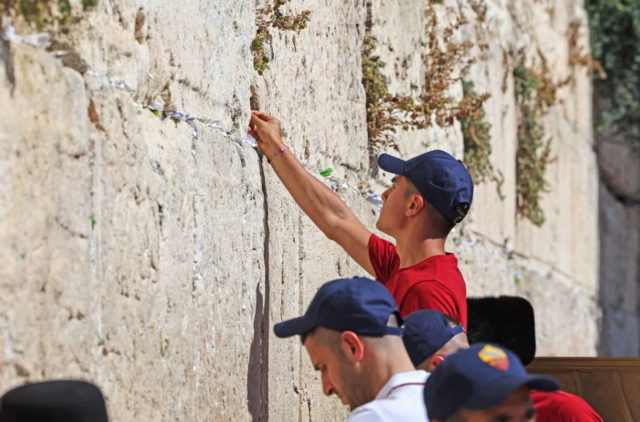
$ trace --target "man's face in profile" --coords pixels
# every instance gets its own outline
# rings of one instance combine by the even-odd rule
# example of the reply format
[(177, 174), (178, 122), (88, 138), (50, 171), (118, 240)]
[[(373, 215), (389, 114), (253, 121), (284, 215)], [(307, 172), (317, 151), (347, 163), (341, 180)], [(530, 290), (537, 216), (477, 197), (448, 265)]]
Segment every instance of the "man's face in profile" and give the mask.
[(339, 344), (332, 341), (327, 341), (327, 330), (318, 327), (314, 332), (308, 335), (304, 341), (304, 345), (308, 353), (315, 370), (319, 372), (322, 384), (323, 393), (328, 396), (335, 394), (340, 400), (352, 410), (361, 405), (369, 401), (368, 396), (369, 389), (364, 386), (360, 385), (361, 377), (355, 372), (352, 364), (340, 351)]

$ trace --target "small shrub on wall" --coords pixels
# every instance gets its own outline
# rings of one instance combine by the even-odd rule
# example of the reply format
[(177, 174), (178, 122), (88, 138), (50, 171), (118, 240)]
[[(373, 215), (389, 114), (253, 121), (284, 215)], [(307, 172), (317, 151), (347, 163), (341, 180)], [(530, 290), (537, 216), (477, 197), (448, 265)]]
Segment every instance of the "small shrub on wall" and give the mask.
[(597, 122), (596, 130), (600, 133), (606, 131), (615, 138), (624, 140), (635, 153), (640, 153), (640, 66), (640, 2), (636, 0), (587, 0), (586, 5), (589, 19), (592, 53), (596, 69), (600, 70), (594, 81), (596, 99), (604, 99), (608, 103), (603, 107), (596, 107), (595, 111)]
[(548, 184), (545, 177), (546, 168), (550, 160), (551, 146), (551, 139), (546, 139), (544, 129), (540, 119), (546, 111), (547, 107), (555, 101), (555, 90), (544, 89), (553, 85), (530, 69), (518, 64), (514, 70), (515, 93), (519, 116), (518, 117), (516, 163), (516, 202), (518, 214), (530, 220), (533, 224), (540, 226), (545, 222), (545, 216), (540, 204), (541, 193), (548, 191)]

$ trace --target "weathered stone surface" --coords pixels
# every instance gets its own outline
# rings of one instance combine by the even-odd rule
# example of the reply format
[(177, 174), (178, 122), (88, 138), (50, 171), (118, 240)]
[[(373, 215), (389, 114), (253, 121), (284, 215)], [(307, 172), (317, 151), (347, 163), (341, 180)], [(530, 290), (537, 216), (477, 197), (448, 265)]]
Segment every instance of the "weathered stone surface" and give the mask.
[(640, 201), (640, 159), (637, 153), (632, 153), (626, 144), (619, 140), (603, 140), (598, 143), (598, 161), (601, 178), (613, 194), (619, 197), (621, 196), (636, 201)]
[[(244, 420), (267, 412), (259, 388), (267, 383), (261, 352), (270, 327), (264, 325), (265, 265), (265, 211), (259, 165), (255, 151), (200, 123), (162, 121), (144, 106), (160, 99), (160, 89), (182, 93), (170, 100), (176, 108), (201, 117), (219, 117), (221, 127), (232, 129), (246, 125), (251, 64), (249, 44), (253, 36), (253, 7), (229, 2), (209, 15), (171, 3), (156, 3), (147, 15), (150, 42), (154, 64), (144, 60), (148, 50), (134, 39), (135, 4), (119, 4), (116, 12), (105, 4), (70, 34), (90, 68), (84, 75), (61, 65), (52, 55), (28, 46), (10, 44), (14, 85), (2, 74), (0, 93), (3, 184), (0, 189), (1, 217), (0, 223), (2, 308), (3, 387), (49, 377), (79, 377), (94, 380), (107, 394), (112, 420)], [(177, 37), (189, 43), (166, 42)], [(160, 66), (177, 68), (163, 73)]]
[(601, 336), (598, 349), (600, 354), (607, 356), (637, 356), (640, 352), (640, 287), (640, 232), (637, 228), (640, 223), (640, 205), (630, 205), (619, 202), (611, 193), (605, 184), (600, 183), (600, 233), (602, 245), (600, 261), (603, 265), (600, 269), (600, 303), (602, 310)]
[[(459, 28), (452, 38), (456, 42), (469, 40), (477, 44), (486, 43), (484, 50), (475, 48), (470, 52), (477, 60), (465, 78), (473, 81), (477, 92), (491, 95), (485, 106), (488, 120), (491, 124), (493, 166), (505, 177), (501, 190), (505, 197), (500, 201), (495, 183), (489, 182), (477, 186), (471, 211), (462, 227), (456, 229), (450, 248), (456, 250), (472, 296), (504, 293), (521, 294), (530, 299), (537, 309), (538, 354), (592, 355), (596, 353), (598, 308), (596, 303), (598, 292), (597, 172), (591, 129), (590, 86), (588, 69), (569, 64), (570, 46), (567, 39), (571, 22), (580, 22), (578, 45), (588, 52), (586, 15), (579, 2), (562, 2), (545, 9), (535, 2), (483, 2), (487, 7), (484, 22), (478, 21), (476, 13), (468, 3), (450, 1), (434, 8), (440, 27), (464, 13), (469, 23)], [(548, 67), (552, 81), (560, 86), (555, 103), (544, 118), (545, 132), (551, 139), (553, 161), (546, 172), (550, 190), (541, 198), (547, 222), (540, 228), (516, 215), (515, 164), (517, 117), (512, 71), (518, 59), (539, 70), (543, 57)], [(424, 86), (426, 68), (423, 61), (416, 62), (417, 53), (428, 61), (427, 40), (428, 22), (423, 13), (408, 13), (404, 6), (392, 1), (378, 0), (372, 2), (372, 34), (381, 42), (380, 55), (387, 64), (384, 70), (391, 81), (389, 87), (394, 93), (419, 95)], [(402, 155), (409, 156), (434, 148), (443, 148), (459, 158), (463, 157), (463, 139), (458, 125), (443, 130), (438, 128), (399, 133), (397, 137)], [(559, 339), (555, 333), (558, 326), (569, 326), (574, 319), (585, 321), (581, 337)], [(457, 82), (450, 87), (451, 99), (460, 100), (463, 91)], [(568, 299), (575, 301), (574, 316), (565, 312), (563, 302)]]
[[(314, 174), (333, 167), (331, 183), (367, 226), (374, 229), (374, 210), (356, 189), (363, 184), (381, 192), (389, 177), (370, 168), (360, 50), (366, 32), (377, 37), (391, 91), (418, 96), (425, 84), (426, 35), (425, 2), (310, 0), (291, 2), (282, 7), (285, 13), (313, 12), (307, 28), (298, 32), (271, 29), (266, 49), (272, 63), (263, 77), (253, 71), (250, 46), (255, 34), (256, 8), (268, 2), (238, 1), (176, 3), (155, 1), (143, 3), (128, 1), (104, 2), (54, 38), (73, 47), (88, 69), (66, 67), (48, 51), (10, 42), (0, 64), (0, 296), (0, 358), (3, 362), (2, 388), (53, 376), (91, 378), (105, 390), (112, 420), (272, 420), (281, 421), (340, 420), (348, 411), (334, 398), (323, 397), (319, 380), (299, 340), (274, 338), (272, 324), (302, 313), (318, 287), (327, 280), (364, 273), (340, 248), (327, 240), (293, 202), (267, 163), (243, 140), (252, 85), (258, 107), (281, 118), (286, 141)], [(564, 0), (556, 3), (488, 1), (484, 23), (479, 21), (468, 3), (450, 0), (434, 7), (442, 26), (463, 12), (470, 20), (455, 37), (487, 43), (486, 50), (472, 49), (477, 61), (468, 75), (480, 93), (488, 91), (487, 117), (492, 126), (492, 163), (505, 177), (501, 202), (492, 183), (478, 185), (469, 220), (455, 230), (448, 247), (458, 255), (471, 296), (517, 294), (530, 298), (537, 310), (538, 355), (593, 355), (598, 343), (598, 285), (597, 168), (592, 147), (589, 76), (585, 68), (568, 65), (568, 27), (572, 21), (581, 21), (580, 43), (587, 45), (585, 16), (581, 1)], [(545, 57), (555, 82), (571, 80), (558, 91), (558, 100), (544, 120), (555, 159), (548, 172), (550, 191), (542, 199), (548, 222), (539, 229), (515, 216), (515, 161), (517, 117), (512, 74), (515, 54), (539, 64), (538, 48)], [(459, 125), (396, 134), (402, 157), (439, 147), (463, 158), (463, 141)], [(449, 88), (452, 98), (462, 98), (458, 81)], [(185, 112), (163, 120), (157, 115), (163, 110)]]

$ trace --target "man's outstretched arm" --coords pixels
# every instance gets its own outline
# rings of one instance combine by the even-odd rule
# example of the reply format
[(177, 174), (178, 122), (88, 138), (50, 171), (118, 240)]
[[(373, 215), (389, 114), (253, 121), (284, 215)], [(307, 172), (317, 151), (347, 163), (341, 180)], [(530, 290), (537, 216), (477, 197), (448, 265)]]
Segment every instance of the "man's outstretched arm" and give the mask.
[(304, 168), (291, 151), (285, 149), (281, 134), (280, 123), (278, 119), (265, 113), (253, 111), (249, 130), (250, 134), (256, 138), (259, 147), (269, 160), (275, 172), (300, 207), (329, 239), (336, 241), (351, 257), (369, 273), (376, 276), (369, 257), (368, 248), (368, 243), (371, 233), (357, 218), (342, 200), (326, 186), (312, 175)]

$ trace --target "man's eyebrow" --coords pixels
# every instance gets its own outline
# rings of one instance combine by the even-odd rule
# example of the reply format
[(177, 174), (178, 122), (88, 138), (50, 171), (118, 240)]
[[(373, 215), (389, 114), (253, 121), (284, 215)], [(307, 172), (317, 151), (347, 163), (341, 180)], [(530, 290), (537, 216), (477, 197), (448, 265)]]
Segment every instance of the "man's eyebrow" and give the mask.
[(391, 180), (392, 183), (396, 183), (398, 179), (398, 178), (397, 174), (396, 176), (394, 176)]

